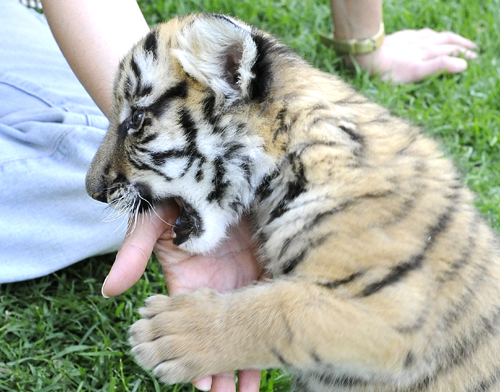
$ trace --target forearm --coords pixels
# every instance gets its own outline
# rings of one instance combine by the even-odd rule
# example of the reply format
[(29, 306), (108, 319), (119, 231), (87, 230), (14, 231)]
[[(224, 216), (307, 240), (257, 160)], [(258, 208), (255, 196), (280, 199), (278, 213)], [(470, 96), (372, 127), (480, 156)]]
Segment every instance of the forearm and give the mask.
[(365, 39), (374, 35), (380, 30), (380, 24), (382, 21), (382, 0), (330, 0), (334, 29), (335, 38), (343, 40), (352, 39)]
[(115, 72), (121, 59), (135, 43), (148, 33), (149, 28), (135, 0), (42, 0), (44, 11), (52, 31), (65, 57), (78, 78), (96, 103), (106, 116), (111, 115), (111, 92)]

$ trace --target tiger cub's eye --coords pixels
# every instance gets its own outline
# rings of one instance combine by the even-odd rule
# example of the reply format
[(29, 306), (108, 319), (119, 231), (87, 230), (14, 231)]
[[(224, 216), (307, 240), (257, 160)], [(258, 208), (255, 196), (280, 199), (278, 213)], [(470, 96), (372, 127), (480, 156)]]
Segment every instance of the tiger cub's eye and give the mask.
[(129, 128), (131, 128), (135, 130), (139, 130), (142, 126), (144, 121), (145, 115), (145, 110), (141, 108), (142, 109), (136, 109), (133, 113), (131, 119), (129, 123)]

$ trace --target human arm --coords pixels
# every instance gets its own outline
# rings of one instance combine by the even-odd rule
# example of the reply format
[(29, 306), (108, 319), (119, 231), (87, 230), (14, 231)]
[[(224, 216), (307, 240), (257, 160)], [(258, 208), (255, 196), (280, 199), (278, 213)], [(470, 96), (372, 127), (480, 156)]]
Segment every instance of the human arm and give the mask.
[(42, 0), (45, 15), (49, 23), (52, 32), (60, 48), (75, 74), (104, 114), (109, 117), (111, 113), (111, 94), (114, 75), (120, 61), (133, 45), (149, 32), (149, 28), (135, 0)]
[[(363, 69), (373, 74), (380, 74), (383, 80), (390, 80), (395, 83), (408, 83), (418, 81), (428, 76), (441, 72), (456, 73), (463, 72), (467, 67), (467, 61), (478, 57), (474, 50), (477, 46), (471, 41), (457, 34), (450, 32), (436, 32), (427, 28), (420, 30), (402, 30), (386, 36), (381, 46), (374, 52), (362, 55), (344, 55), (343, 57), (347, 64), (353, 66), (355, 61)], [(365, 39), (373, 36), (379, 31), (382, 21), (382, 0), (331, 0), (332, 17), (335, 31), (335, 38), (343, 40), (352, 39)]]

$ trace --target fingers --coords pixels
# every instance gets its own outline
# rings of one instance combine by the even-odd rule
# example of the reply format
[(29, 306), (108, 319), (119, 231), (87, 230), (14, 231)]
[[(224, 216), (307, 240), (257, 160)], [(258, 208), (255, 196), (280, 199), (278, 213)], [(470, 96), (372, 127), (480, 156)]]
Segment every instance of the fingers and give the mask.
[(476, 50), (477, 46), (474, 42), (460, 35), (450, 31), (436, 32), (432, 30), (428, 29), (423, 29), (423, 34), (430, 43), (438, 45), (446, 45), (448, 44), (455, 45), (472, 50)]
[(441, 56), (460, 57), (464, 58), (468, 60), (474, 60), (479, 56), (474, 51), (470, 50), (458, 45), (452, 44), (441, 44), (427, 47), (425, 50), (426, 53), (423, 60), (426, 60)]
[(417, 82), (431, 75), (444, 72), (453, 74), (465, 71), (468, 67), (467, 60), (475, 60), (478, 56), (475, 50), (478, 46), (470, 40), (455, 33), (447, 31), (440, 33), (427, 28), (421, 30), (402, 30), (386, 36), (383, 45), (374, 54), (368, 65), (361, 63), (361, 67), (381, 75), (382, 80), (391, 81), (395, 84)]
[(474, 42), (454, 32), (448, 31), (437, 32), (429, 28), (425, 28), (418, 30), (403, 30), (387, 35), (385, 40), (398, 43), (403, 42), (409, 45), (424, 43), (427, 45), (444, 45), (448, 44), (455, 45), (471, 50), (476, 50), (477, 46)]
[[(229, 372), (213, 376), (211, 386), (209, 383), (211, 377), (206, 377), (192, 384), (197, 388), (203, 391), (220, 392), (235, 392), (236, 389), (233, 372)], [(239, 392), (259, 392), (261, 376), (261, 371), (253, 369), (238, 371), (239, 379)]]
[(261, 374), (261, 370), (250, 369), (246, 369), (248, 370), (243, 370), (238, 372), (239, 386), (239, 392), (258, 392), (260, 388)]
[(212, 387), (211, 392), (236, 392), (236, 386), (233, 372), (229, 372), (225, 373), (222, 373), (212, 377)]
[(201, 379), (197, 380), (192, 383), (194, 387), (201, 391), (210, 391), (212, 386), (212, 378), (213, 377), (209, 376)]
[(414, 79), (410, 81), (418, 81), (427, 77), (438, 73), (445, 72), (453, 74), (462, 72), (466, 70), (468, 66), (467, 60), (460, 58), (445, 56), (441, 56), (434, 58), (422, 62), (418, 64), (414, 67), (413, 78)]

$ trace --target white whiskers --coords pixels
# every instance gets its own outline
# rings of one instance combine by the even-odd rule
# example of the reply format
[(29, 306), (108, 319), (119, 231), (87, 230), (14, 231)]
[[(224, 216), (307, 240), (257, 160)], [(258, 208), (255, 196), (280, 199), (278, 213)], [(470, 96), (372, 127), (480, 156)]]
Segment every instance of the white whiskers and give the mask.
[[(127, 236), (134, 232), (140, 222), (142, 225), (146, 219), (151, 219), (152, 215), (153, 214), (164, 223), (169, 226), (173, 227), (173, 225), (165, 221), (156, 210), (155, 206), (148, 200), (143, 197), (137, 192), (126, 192), (120, 196), (120, 197), (109, 202), (108, 215), (107, 217), (103, 219), (103, 222), (111, 222), (123, 218), (124, 216), (128, 216), (127, 225)], [(147, 204), (147, 208), (143, 208), (145, 203)]]

